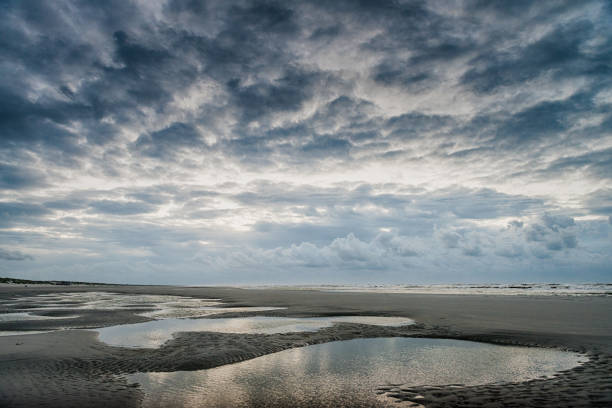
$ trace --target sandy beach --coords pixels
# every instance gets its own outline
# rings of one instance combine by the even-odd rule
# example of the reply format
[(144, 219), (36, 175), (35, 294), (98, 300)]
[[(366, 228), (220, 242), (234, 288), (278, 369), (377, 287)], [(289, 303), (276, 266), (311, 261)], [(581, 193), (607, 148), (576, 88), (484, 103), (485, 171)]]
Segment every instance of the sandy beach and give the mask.
[[(0, 289), (0, 300), (47, 293), (100, 291), (118, 293), (190, 296), (196, 298), (219, 299), (229, 306), (255, 306), (284, 308), (254, 313), (266, 316), (299, 317), (353, 315), (399, 316), (414, 319), (417, 324), (400, 327), (387, 327), (353, 324), (339, 324), (313, 332), (268, 334), (245, 334), (194, 332), (180, 334), (157, 349), (111, 347), (99, 341), (94, 330), (59, 330), (41, 334), (0, 337), (0, 369), (1, 373), (0, 405), (15, 407), (138, 406), (143, 397), (141, 389), (125, 381), (124, 375), (137, 372), (168, 372), (211, 368), (246, 360), (283, 350), (338, 340), (381, 337), (424, 337), (471, 340), (492, 343), (555, 348), (583, 353), (590, 359), (584, 364), (550, 378), (517, 383), (458, 387), (404, 387), (400, 384), (381, 387), (379, 392), (405, 404), (417, 403), (429, 407), (466, 406), (603, 407), (612, 405), (612, 298), (601, 296), (565, 297), (343, 293), (302, 290), (255, 289), (152, 286), (41, 286), (3, 285)], [(19, 330), (83, 329), (146, 321), (150, 319), (136, 314), (140, 309), (135, 305), (133, 310), (107, 311), (89, 310), (78, 317), (0, 323), (0, 331)], [(251, 311), (214, 316), (233, 317), (253, 315)]]

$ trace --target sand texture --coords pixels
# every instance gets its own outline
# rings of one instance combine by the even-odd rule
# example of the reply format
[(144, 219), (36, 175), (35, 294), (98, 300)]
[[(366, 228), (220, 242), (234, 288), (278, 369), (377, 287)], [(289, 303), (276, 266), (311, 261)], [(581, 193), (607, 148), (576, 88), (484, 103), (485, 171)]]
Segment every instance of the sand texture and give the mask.
[[(291, 348), (331, 341), (357, 338), (405, 336), (463, 339), (505, 344), (552, 347), (585, 353), (590, 359), (585, 364), (551, 378), (511, 384), (492, 384), (480, 386), (405, 387), (401, 384), (381, 385), (379, 392), (399, 402), (398, 406), (424, 405), (428, 407), (458, 406), (609, 407), (612, 403), (612, 297), (538, 297), (348, 293), (280, 290), (245, 290), (229, 288), (189, 288), (142, 286), (66, 287), (28, 287), (0, 286), (0, 299), (54, 292), (79, 291), (103, 291), (177, 295), (220, 299), (232, 306), (271, 306), (288, 308), (256, 313), (260, 315), (301, 317), (310, 316), (358, 315), (402, 316), (417, 320), (417, 325), (401, 327), (382, 327), (354, 324), (341, 324), (315, 332), (280, 334), (181, 333), (157, 349), (143, 349), (112, 347), (98, 341), (96, 332), (89, 330), (62, 330), (44, 334), (0, 337), (0, 406), (15, 407), (122, 407), (139, 406), (143, 392), (127, 382), (124, 375), (136, 372), (194, 370), (220, 366)], [(75, 318), (0, 323), (0, 330), (45, 330), (59, 327), (86, 329), (148, 320), (132, 311), (109, 311), (91, 310)], [(231, 315), (244, 316), (245, 312)]]

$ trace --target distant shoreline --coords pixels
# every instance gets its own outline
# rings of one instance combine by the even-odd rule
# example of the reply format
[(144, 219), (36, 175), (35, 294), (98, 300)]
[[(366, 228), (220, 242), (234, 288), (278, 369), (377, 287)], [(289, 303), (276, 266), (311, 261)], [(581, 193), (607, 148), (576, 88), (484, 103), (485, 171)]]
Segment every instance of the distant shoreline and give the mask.
[(365, 285), (345, 284), (278, 285), (272, 284), (250, 285), (157, 285), (123, 284), (76, 281), (52, 280), (33, 280), (5, 277), (0, 277), (0, 285), (37, 285), (70, 286), (148, 286), (198, 288), (229, 288), (259, 290), (309, 290), (331, 292), (407, 294), (472, 295), (516, 295), (539, 296), (612, 296), (612, 283), (597, 282), (589, 283), (540, 283), (536, 282), (524, 283), (459, 283), (437, 284), (369, 284)]
[(5, 277), (0, 277), (0, 284), (17, 284), (40, 285), (55, 285), (59, 286), (82, 285), (113, 285), (108, 283), (88, 282), (73, 281), (53, 280), (32, 280), (15, 278)]

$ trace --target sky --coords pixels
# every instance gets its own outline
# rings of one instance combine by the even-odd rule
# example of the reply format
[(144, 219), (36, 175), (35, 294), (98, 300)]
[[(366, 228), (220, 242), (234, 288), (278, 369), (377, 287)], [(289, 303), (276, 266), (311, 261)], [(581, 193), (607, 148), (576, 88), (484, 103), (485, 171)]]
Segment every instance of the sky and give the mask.
[(609, 1), (355, 0), (317, 1), (78, 0), (34, 1), (0, 1), (0, 276), (123, 283), (205, 284), (395, 284), (460, 282), (612, 282), (612, 5)]

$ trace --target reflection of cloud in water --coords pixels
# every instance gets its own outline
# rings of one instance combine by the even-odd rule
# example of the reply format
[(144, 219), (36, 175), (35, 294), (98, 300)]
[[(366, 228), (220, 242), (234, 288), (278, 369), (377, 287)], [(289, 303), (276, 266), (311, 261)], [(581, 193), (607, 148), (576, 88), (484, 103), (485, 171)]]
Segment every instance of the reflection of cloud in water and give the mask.
[[(266, 307), (220, 307), (226, 305), (218, 299), (204, 299), (181, 296), (165, 295), (125, 294), (106, 292), (77, 292), (71, 293), (41, 294), (43, 295), (18, 297), (7, 300), (0, 300), (0, 305), (16, 313), (0, 314), (0, 322), (23, 320), (61, 319), (78, 317), (77, 315), (63, 316), (36, 316), (25, 312), (56, 311), (88, 311), (92, 310), (113, 311), (126, 311), (139, 309), (139, 315), (157, 320), (202, 317), (223, 313), (238, 312), (262, 312), (284, 308)], [(162, 342), (170, 338), (172, 333), (163, 324), (158, 327), (152, 324), (149, 336)], [(0, 336), (13, 334), (9, 332), (0, 332)], [(152, 346), (161, 344), (157, 343)]]
[(0, 314), (0, 322), (24, 321), (35, 320), (41, 320), (64, 319), (75, 318), (79, 317), (78, 315), (60, 316), (50, 316), (34, 315), (29, 313), (21, 312), (16, 313), (6, 313)]
[(398, 317), (361, 316), (345, 316), (298, 318), (255, 316), (252, 317), (203, 319), (169, 319), (150, 321), (141, 323), (113, 326), (97, 329), (100, 335), (100, 340), (114, 346), (137, 347), (158, 347), (172, 337), (173, 333), (193, 331), (207, 331), (227, 333), (257, 333), (266, 334), (315, 331), (325, 327), (329, 327), (335, 323), (356, 323), (389, 326), (401, 326), (415, 323), (410, 319)]
[(229, 313), (258, 312), (285, 309), (280, 307), (215, 307), (211, 306), (205, 307), (192, 307), (194, 308), (176, 307), (171, 306), (166, 308), (149, 312), (139, 313), (139, 315), (157, 319), (180, 318), (189, 318), (209, 316), (218, 314)]
[(26, 297), (18, 297), (10, 300), (10, 306), (17, 309), (21, 307), (30, 310), (46, 310), (55, 309), (116, 310), (129, 309), (135, 305), (164, 310), (170, 310), (186, 308), (197, 308), (221, 305), (218, 299), (203, 299), (180, 296), (166, 295), (155, 295), (123, 294), (107, 292), (77, 292), (75, 293), (66, 293), (48, 294)]
[(24, 335), (28, 335), (46, 333), (51, 332), (49, 331), (0, 331), (0, 336), (11, 336)]
[(381, 400), (376, 394), (376, 388), (387, 383), (402, 384), (406, 386), (456, 384), (474, 385), (487, 383), (524, 381), (573, 367), (586, 359), (578, 354), (548, 349), (503, 346), (454, 340), (398, 338), (362, 339), (329, 343), (288, 350), (217, 368), (190, 372), (158, 373), (139, 373), (128, 376), (128, 381), (139, 383), (145, 395), (142, 407), (149, 408), (171, 405), (189, 408), (215, 406), (236, 407), (254, 405), (303, 407), (319, 404), (327, 406), (399, 406), (389, 400)]

